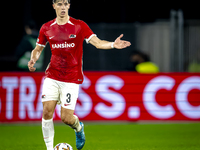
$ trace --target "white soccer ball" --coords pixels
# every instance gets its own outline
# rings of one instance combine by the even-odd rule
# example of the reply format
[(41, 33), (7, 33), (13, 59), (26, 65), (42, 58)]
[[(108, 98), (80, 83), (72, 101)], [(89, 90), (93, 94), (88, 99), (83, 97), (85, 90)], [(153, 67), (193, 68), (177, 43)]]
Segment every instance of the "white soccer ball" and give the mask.
[(72, 146), (70, 144), (66, 143), (61, 143), (57, 144), (54, 148), (54, 150), (73, 150)]

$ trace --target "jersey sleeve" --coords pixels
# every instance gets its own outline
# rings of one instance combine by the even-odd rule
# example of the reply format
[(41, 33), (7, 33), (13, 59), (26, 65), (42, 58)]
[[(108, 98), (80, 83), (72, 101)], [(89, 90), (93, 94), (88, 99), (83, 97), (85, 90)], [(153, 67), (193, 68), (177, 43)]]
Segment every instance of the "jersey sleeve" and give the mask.
[(44, 47), (46, 46), (47, 40), (45, 34), (45, 25), (43, 25), (40, 30), (38, 38), (36, 44), (37, 45)]
[(86, 43), (90, 43), (89, 42), (93, 36), (96, 36), (96, 34), (94, 34), (92, 30), (90, 28), (85, 22), (81, 21), (82, 23), (82, 35), (84, 38), (86, 42)]

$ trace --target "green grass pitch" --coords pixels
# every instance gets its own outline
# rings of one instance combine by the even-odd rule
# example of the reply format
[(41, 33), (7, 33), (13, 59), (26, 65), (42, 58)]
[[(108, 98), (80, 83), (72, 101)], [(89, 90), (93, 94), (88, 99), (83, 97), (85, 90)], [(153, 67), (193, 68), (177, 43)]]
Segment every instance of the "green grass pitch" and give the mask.
[[(169, 124), (148, 124), (126, 123), (111, 123), (107, 124), (99, 123), (85, 123), (86, 143), (83, 150), (200, 150), (200, 123)], [(0, 150), (46, 150), (42, 135), (41, 126), (37, 124), (29, 125), (14, 125), (2, 124), (0, 127)], [(62, 142), (66, 142), (72, 145), (72, 147), (76, 150), (75, 143), (75, 135), (73, 130), (67, 126), (60, 124), (55, 124), (55, 134), (54, 145)]]

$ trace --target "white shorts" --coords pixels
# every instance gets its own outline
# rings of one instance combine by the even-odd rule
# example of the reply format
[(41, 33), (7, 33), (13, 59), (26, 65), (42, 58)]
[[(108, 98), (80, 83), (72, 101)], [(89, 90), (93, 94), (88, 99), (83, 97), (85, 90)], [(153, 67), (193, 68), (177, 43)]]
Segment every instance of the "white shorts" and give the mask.
[(44, 81), (42, 95), (42, 102), (50, 101), (54, 100), (64, 108), (72, 110), (75, 110), (75, 106), (77, 101), (79, 90), (79, 84), (63, 82), (55, 80), (48, 78), (47, 77)]

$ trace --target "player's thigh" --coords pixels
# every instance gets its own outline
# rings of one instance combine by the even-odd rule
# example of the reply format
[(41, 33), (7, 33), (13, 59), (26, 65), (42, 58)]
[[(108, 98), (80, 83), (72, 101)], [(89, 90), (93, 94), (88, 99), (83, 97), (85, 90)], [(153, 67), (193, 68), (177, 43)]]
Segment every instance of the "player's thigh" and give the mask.
[(44, 81), (42, 93), (43, 112), (43, 118), (46, 119), (51, 119), (53, 116), (54, 111), (57, 103), (59, 99), (59, 87), (55, 80), (48, 78), (47, 77)]
[(63, 108), (71, 110), (75, 110), (75, 108), (79, 92), (79, 86), (78, 84), (70, 83), (65, 83), (61, 86), (60, 90), (61, 88), (60, 95), (60, 99), (62, 108)]
[(51, 100), (56, 101), (60, 100), (59, 99), (59, 94), (60, 96), (59, 91), (59, 87), (56, 80), (50, 79), (51, 78), (46, 78), (44, 81), (43, 85), (42, 94), (42, 102), (53, 101)]

